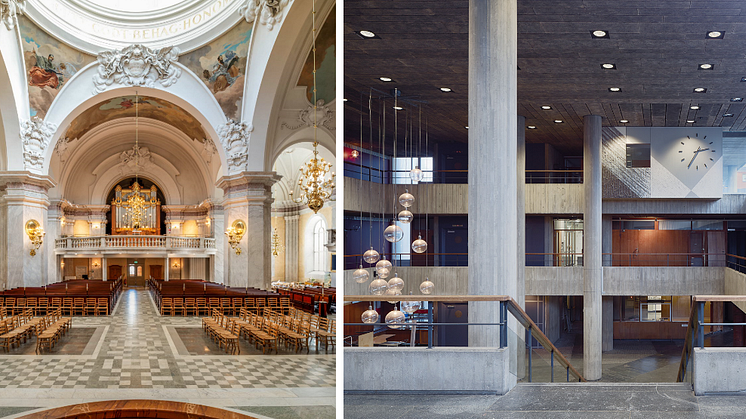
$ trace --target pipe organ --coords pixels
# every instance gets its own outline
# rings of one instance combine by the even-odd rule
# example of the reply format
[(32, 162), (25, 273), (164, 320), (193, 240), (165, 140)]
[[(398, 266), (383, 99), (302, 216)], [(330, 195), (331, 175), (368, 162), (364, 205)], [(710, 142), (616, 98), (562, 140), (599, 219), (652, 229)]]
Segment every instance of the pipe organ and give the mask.
[(161, 203), (157, 197), (157, 187), (154, 185), (149, 189), (142, 190), (140, 185), (136, 182), (128, 189), (124, 189), (118, 185), (115, 190), (115, 196), (111, 203), (112, 213), (112, 235), (129, 235), (133, 234), (152, 235), (160, 235), (160, 223)]

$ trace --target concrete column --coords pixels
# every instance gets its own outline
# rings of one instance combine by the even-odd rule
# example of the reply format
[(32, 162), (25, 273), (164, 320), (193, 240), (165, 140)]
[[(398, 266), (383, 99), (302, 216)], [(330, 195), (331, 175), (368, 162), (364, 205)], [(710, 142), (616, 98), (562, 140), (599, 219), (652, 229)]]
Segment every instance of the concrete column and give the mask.
[(299, 216), (296, 211), (291, 215), (284, 215), (285, 227), (285, 282), (297, 282), (299, 277), (298, 269), (300, 248), (299, 250)]
[(611, 215), (602, 215), (602, 251), (603, 255), (602, 266), (611, 266), (612, 260), (610, 253), (612, 253), (612, 219)]
[(229, 246), (225, 264), (227, 268), (224, 275), (224, 284), (233, 287), (254, 287), (267, 290), (271, 288), (271, 203), (273, 202), (271, 188), (281, 177), (273, 172), (243, 172), (238, 174), (222, 177), (218, 182), (218, 187), (222, 188), (225, 192), (223, 204), (225, 225), (229, 226), (237, 219), (243, 220), (246, 225), (246, 231), (239, 245), (242, 253), (238, 256)]
[(47, 211), (50, 203), (46, 192), (56, 184), (49, 177), (28, 172), (2, 172), (0, 177), (0, 283), (7, 289), (22, 287), (38, 287), (47, 283), (48, 267), (48, 254), (54, 252), (54, 242), (57, 230), (53, 229), (55, 236), (46, 235), (35, 256), (29, 255), (32, 247), (25, 229), (26, 222), (34, 218), (46, 232), (48, 225)]
[(517, 116), (517, 187), (516, 191), (517, 209), (517, 296), (516, 300), (521, 307), (525, 308), (525, 250), (526, 246), (525, 207), (525, 116)]
[[(469, 162), (468, 185), (469, 216), (468, 229), (469, 295), (507, 295), (518, 298), (517, 271), (517, 176), (517, 0), (469, 0)], [(500, 345), (497, 327), (487, 326), (471, 326), (469, 330), (469, 347), (496, 347)], [(495, 322), (499, 320), (499, 304), (495, 302), (470, 302), (469, 307), (469, 322)], [(514, 336), (517, 329), (514, 323), (509, 336)], [(513, 338), (509, 344), (512, 350), (516, 349)], [(512, 380), (511, 387), (515, 384), (515, 377), (505, 379)]]
[(599, 380), (602, 375), (602, 295), (603, 287), (602, 250), (602, 181), (601, 158), (602, 116), (588, 115), (584, 117), (584, 192), (585, 196), (584, 219), (584, 285), (583, 294), (584, 310), (583, 314), (584, 364), (584, 377), (589, 380)]
[(602, 299), (602, 349), (604, 352), (613, 350), (613, 297), (604, 297)]

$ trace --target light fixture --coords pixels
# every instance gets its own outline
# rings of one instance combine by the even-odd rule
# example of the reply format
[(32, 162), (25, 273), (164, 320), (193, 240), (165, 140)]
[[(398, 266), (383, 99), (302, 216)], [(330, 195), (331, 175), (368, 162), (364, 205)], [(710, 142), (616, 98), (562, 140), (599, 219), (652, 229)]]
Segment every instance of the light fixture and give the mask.
[(180, 263), (178, 261), (174, 261), (172, 265), (172, 269), (173, 268), (177, 269), (181, 267)]
[(403, 110), (403, 107), (397, 106), (393, 106), (393, 109), (399, 111), (399, 110)]
[(611, 87), (607, 90), (610, 92), (621, 92), (621, 88), (619, 87)]
[(101, 266), (99, 262), (97, 261), (93, 261), (92, 263), (92, 267), (95, 268), (97, 268)]
[(690, 106), (690, 109), (693, 110), (699, 110), (700, 108), (701, 107), (697, 105), (694, 105)]
[(352, 150), (351, 155), (352, 158), (357, 158), (359, 156), (359, 152), (356, 150)]
[(361, 316), (361, 319), (363, 323), (376, 323), (379, 319), (379, 315), (377, 311), (372, 308), (372, 304), (371, 306), (370, 304), (368, 310), (364, 311)]
[(389, 274), (392, 267), (392, 263), (386, 259), (384, 254), (384, 256), (381, 260), (376, 263), (376, 273), (377, 273), (379, 277), (384, 278), (388, 277)]
[(541, 108), (543, 110), (550, 110), (552, 109), (551, 106), (547, 105), (542, 105)]
[(388, 287), (388, 282), (383, 279), (379, 277), (373, 280), (369, 285), (369, 290), (372, 295), (383, 295), (386, 291)]
[(731, 97), (730, 102), (742, 102), (743, 100), (743, 98), (741, 97), (734, 97), (736, 98), (732, 98)]
[(361, 38), (366, 39), (379, 39), (381, 38), (374, 33), (374, 32), (366, 30), (362, 30), (360, 31), (356, 31), (355, 33), (359, 35)]
[(741, 77), (740, 82), (746, 82), (746, 77)]
[(410, 208), (413, 204), (415, 199), (413, 195), (408, 192), (408, 189), (405, 189), (405, 193), (401, 194), (398, 199), (399, 204), (406, 208)]
[[(384, 294), (384, 295), (389, 296), (400, 296), (402, 293), (400, 289), (396, 289), (392, 288), (389, 286), (386, 290)], [(388, 300), (388, 302), (392, 304), (396, 304), (398, 302), (395, 300)]]
[(402, 240), (404, 234), (402, 229), (394, 223), (393, 219), (390, 224), (384, 231), (384, 238), (388, 241), (393, 243)]
[(280, 242), (280, 238), (276, 228), (274, 228), (273, 231), (271, 238), (271, 252), (273, 256), (278, 256), (279, 252), (283, 251), (283, 247)]
[(235, 250), (236, 255), (241, 255), (241, 249), (239, 246), (240, 241), (245, 233), (246, 227), (245, 223), (241, 220), (235, 220), (230, 227), (227, 228), (225, 233), (228, 237), (231, 248)]
[(418, 239), (413, 242), (411, 246), (412, 250), (416, 253), (424, 253), (427, 249), (427, 242), (421, 238), (421, 234), (418, 234)]
[(30, 252), (31, 257), (36, 255), (36, 250), (40, 248), (43, 243), (43, 238), (45, 234), (41, 226), (37, 220), (31, 219), (25, 225), (25, 230), (31, 242), (32, 248)]
[(353, 279), (354, 279), (356, 283), (363, 283), (367, 282), (370, 278), (370, 273), (366, 270), (364, 269), (362, 264), (361, 263), (359, 269), (355, 270), (353, 273)]
[(530, 125), (526, 127), (529, 129), (536, 129), (537, 127), (533, 125)]
[(394, 277), (391, 278), (388, 282), (388, 289), (399, 291), (402, 291), (404, 287), (404, 282), (402, 278), (398, 277), (398, 273), (395, 273)]
[(343, 102), (345, 102), (349, 100), (347, 98), (343, 98)]
[(620, 123), (625, 124), (629, 123), (629, 120), (623, 119), (619, 121)]
[(703, 64), (699, 64), (698, 69), (701, 70), (713, 70), (714, 68), (714, 64), (708, 63), (701, 63)]
[[(300, 203), (304, 203), (312, 210), (316, 213), (323, 207), (326, 200), (330, 198), (333, 193), (335, 186), (335, 173), (330, 171), (332, 164), (325, 161), (323, 157), (319, 159), (317, 149), (318, 143), (315, 139), (316, 135), (316, 121), (314, 121), (314, 131), (313, 158), (299, 169), (301, 173), (298, 182), (299, 189), (301, 190), (301, 197), (293, 199), (293, 191), (290, 191), (290, 197), (293, 202)], [(315, 111), (314, 117), (315, 119), (317, 114)], [(329, 178), (326, 177), (330, 174)]]
[(606, 38), (606, 39), (610, 38), (609, 33), (608, 31), (600, 30), (592, 30), (590, 31), (592, 38), (597, 39)]
[(146, 219), (146, 214), (148, 209), (154, 202), (154, 198), (146, 200), (141, 193), (141, 188), (138, 182), (139, 162), (139, 96), (136, 91), (135, 106), (135, 154), (135, 181), (129, 194), (126, 201), (121, 204), (124, 206), (132, 228), (132, 233), (138, 234)]
[(732, 113), (727, 113), (723, 114), (723, 117), (732, 117), (735, 115)]
[(370, 249), (365, 252), (364, 251), (363, 258), (366, 263), (372, 264), (375, 263), (379, 260), (380, 256), (380, 255), (372, 246)]
[(447, 87), (442, 87), (439, 89), (443, 92), (452, 92), (452, 89)]
[(404, 313), (398, 310), (395, 305), (394, 309), (386, 315), (385, 320), (389, 328), (396, 329), (400, 329), (405, 322), (405, 317)]
[[(400, 305), (402, 310), (407, 313), (411, 315), (415, 312), (421, 308), (421, 303), (418, 301), (401, 301)], [(411, 291), (410, 294), (411, 296)]]
[(427, 295), (433, 294), (432, 293), (434, 289), (434, 284), (426, 277), (425, 281), (421, 283), (419, 288), (421, 293)]
[(405, 210), (400, 211), (397, 217), (398, 221), (405, 224), (409, 224), (412, 220), (413, 219), (413, 215), (409, 210), (405, 209)]
[(723, 39), (725, 34), (725, 31), (710, 31), (706, 33), (706, 39)]
[(693, 92), (698, 93), (705, 93), (707, 89), (702, 87), (697, 87), (693, 89)]
[(616, 69), (616, 65), (613, 63), (605, 63), (601, 64), (601, 66), (603, 69), (611, 70), (609, 69)]
[(65, 264), (64, 260), (62, 260), (60, 264), (60, 268), (64, 268)]
[(687, 120), (686, 123), (690, 123), (691, 124), (695, 123), (695, 120)]
[(388, 77), (379, 77), (379, 80), (383, 82), (391, 82), (393, 81), (392, 78)]
[(465, 126), (465, 130), (466, 128), (468, 131), (469, 127), (470, 126)]
[(558, 119), (554, 120), (553, 122), (558, 124), (563, 123), (563, 121)]
[(410, 179), (414, 182), (419, 182), (423, 179), (424, 175), (423, 171), (418, 167), (420, 166), (416, 166), (410, 171), (409, 175)]

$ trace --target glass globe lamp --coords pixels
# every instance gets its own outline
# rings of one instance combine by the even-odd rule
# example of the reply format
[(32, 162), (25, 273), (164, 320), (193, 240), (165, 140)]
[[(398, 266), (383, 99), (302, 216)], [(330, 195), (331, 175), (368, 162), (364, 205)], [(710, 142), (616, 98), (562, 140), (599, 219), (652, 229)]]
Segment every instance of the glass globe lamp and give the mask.
[[(397, 289), (393, 289), (389, 287), (386, 291), (384, 295), (389, 296), (397, 296), (401, 295), (401, 291)], [(396, 304), (398, 302), (397, 300), (391, 301), (389, 300), (388, 302), (392, 304)]]
[(413, 242), (411, 247), (414, 252), (417, 253), (424, 253), (427, 249), (427, 242), (421, 238), (421, 235), (418, 235), (418, 239)]
[(390, 261), (386, 260), (385, 257), (376, 263), (376, 271), (379, 277), (382, 278), (386, 278), (389, 276), (392, 265)]
[(420, 285), (419, 289), (422, 294), (428, 295), (432, 294), (432, 293), (434, 289), (434, 285), (427, 277)]
[(367, 270), (363, 269), (362, 263), (361, 265), (360, 263), (360, 268), (354, 271), (353, 274), (353, 279), (358, 283), (363, 283), (367, 282), (370, 278), (370, 274)]
[(405, 209), (406, 210), (402, 210), (398, 215), (397, 218), (399, 222), (407, 224), (411, 222), (413, 218), (413, 215), (409, 210)]
[(398, 274), (395, 274), (388, 282), (388, 288), (390, 289), (394, 289), (399, 291), (403, 290), (404, 286), (404, 282), (402, 278), (398, 277)]
[(374, 323), (378, 322), (379, 318), (379, 313), (375, 310), (373, 310), (371, 305), (370, 304), (368, 310), (364, 311), (361, 316), (361, 319), (363, 323)]
[(405, 190), (405, 193), (401, 194), (398, 199), (399, 203), (406, 208), (408, 208), (412, 206), (414, 202), (415, 199), (413, 195), (408, 192), (408, 190)]
[(396, 307), (386, 315), (385, 320), (389, 328), (398, 329), (402, 328), (405, 322), (405, 317), (404, 313), (400, 311)]
[(373, 264), (377, 262), (379, 260), (380, 256), (378, 252), (372, 247), (370, 249), (365, 252), (364, 251), (363, 258), (366, 263)]
[(381, 269), (376, 269), (377, 276), (382, 279), (388, 278), (388, 277), (390, 274), (390, 269), (386, 268), (379, 268)]
[(403, 230), (392, 221), (390, 225), (384, 230), (384, 237), (387, 241), (392, 242), (397, 242), (402, 239), (404, 235)]
[(423, 179), (424, 175), (422, 171), (417, 165), (415, 168), (411, 170), (409, 174), (410, 178), (413, 182), (419, 182)]
[(386, 291), (388, 287), (388, 283), (383, 279), (379, 278), (373, 280), (369, 285), (369, 290), (372, 295), (383, 295)]
[(412, 314), (421, 308), (421, 303), (418, 301), (402, 301), (400, 305), (401, 305), (401, 310), (411, 315)]

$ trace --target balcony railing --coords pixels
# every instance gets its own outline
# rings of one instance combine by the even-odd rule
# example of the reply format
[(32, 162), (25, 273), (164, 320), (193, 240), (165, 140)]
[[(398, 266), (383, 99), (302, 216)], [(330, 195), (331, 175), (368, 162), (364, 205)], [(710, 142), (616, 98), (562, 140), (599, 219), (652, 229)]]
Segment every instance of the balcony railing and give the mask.
[(157, 236), (127, 235), (110, 236), (74, 237), (61, 238), (55, 240), (55, 250), (93, 250), (114, 249), (118, 250), (135, 249), (166, 250), (216, 250), (215, 238), (187, 237)]

